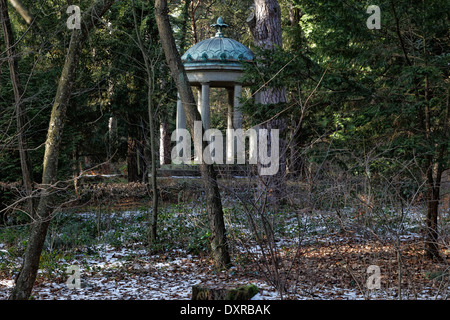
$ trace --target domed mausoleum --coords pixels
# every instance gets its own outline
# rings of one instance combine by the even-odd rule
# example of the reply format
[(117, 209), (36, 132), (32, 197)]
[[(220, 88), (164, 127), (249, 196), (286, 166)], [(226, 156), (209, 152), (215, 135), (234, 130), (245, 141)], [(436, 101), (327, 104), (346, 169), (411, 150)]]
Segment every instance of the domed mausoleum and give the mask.
[[(239, 42), (235, 40), (225, 37), (222, 32), (228, 25), (224, 23), (221, 17), (219, 17), (216, 24), (212, 25), (217, 31), (214, 37), (202, 41), (196, 44), (186, 51), (181, 58), (185, 68), (191, 86), (198, 88), (198, 94), (197, 101), (198, 109), (201, 115), (203, 126), (206, 130), (210, 128), (210, 87), (221, 87), (227, 89), (229, 104), (227, 116), (227, 129), (238, 129), (242, 128), (242, 114), (240, 110), (240, 101), (243, 85), (240, 80), (244, 70), (244, 64), (250, 62), (254, 59), (254, 55), (251, 50)], [(177, 105), (177, 129), (186, 128), (186, 119), (180, 98)], [(234, 159), (233, 141), (227, 138), (227, 159)]]

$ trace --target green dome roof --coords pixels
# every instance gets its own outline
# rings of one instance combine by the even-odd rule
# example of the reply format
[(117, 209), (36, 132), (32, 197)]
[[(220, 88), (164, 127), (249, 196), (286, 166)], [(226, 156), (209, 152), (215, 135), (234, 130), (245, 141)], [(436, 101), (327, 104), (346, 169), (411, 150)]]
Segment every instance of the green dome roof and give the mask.
[(227, 65), (234, 66), (240, 66), (244, 62), (252, 61), (254, 59), (254, 55), (252, 51), (238, 41), (223, 36), (222, 29), (229, 26), (223, 23), (222, 18), (219, 17), (217, 24), (212, 25), (218, 29), (218, 31), (214, 37), (202, 41), (196, 44), (186, 51), (181, 59), (185, 67), (198, 67), (207, 66), (211, 67), (216, 65), (223, 67)]

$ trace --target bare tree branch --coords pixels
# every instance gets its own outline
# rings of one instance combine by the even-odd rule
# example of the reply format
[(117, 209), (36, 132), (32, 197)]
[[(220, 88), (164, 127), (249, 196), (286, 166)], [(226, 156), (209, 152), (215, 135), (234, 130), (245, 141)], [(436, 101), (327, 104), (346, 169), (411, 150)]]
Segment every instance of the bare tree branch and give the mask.
[(22, 17), (26, 22), (27, 24), (31, 24), (34, 18), (30, 13), (22, 4), (20, 0), (8, 0), (10, 3)]

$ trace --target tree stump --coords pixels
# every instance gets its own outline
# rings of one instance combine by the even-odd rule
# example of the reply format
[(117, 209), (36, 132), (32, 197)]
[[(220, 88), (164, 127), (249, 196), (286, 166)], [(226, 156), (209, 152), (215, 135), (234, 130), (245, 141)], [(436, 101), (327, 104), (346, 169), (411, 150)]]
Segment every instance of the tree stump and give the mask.
[(197, 285), (192, 287), (192, 296), (191, 300), (249, 300), (259, 292), (258, 287), (252, 284), (250, 285), (243, 286), (236, 288), (216, 288), (202, 287)]

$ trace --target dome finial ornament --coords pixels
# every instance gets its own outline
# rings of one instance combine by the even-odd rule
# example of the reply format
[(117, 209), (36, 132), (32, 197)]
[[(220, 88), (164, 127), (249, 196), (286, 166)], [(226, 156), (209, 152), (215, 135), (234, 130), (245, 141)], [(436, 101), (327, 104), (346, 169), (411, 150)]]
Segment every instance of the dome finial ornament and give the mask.
[(216, 24), (210, 25), (215, 28), (216, 28), (217, 31), (215, 36), (218, 37), (223, 37), (222, 29), (225, 28), (229, 27), (229, 25), (224, 23), (222, 17), (219, 17), (217, 20)]

